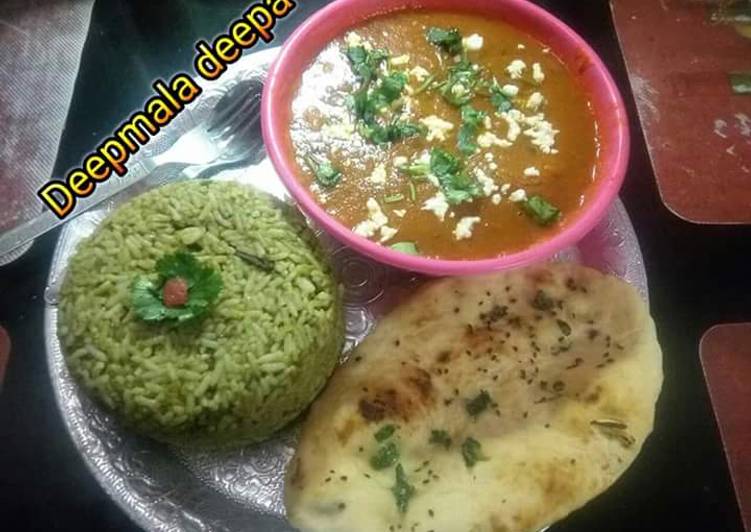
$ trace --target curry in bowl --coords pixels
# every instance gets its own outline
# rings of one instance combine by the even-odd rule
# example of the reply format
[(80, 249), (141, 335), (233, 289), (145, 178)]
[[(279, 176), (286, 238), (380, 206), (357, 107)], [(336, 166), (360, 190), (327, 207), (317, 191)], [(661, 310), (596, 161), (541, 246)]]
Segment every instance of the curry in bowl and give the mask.
[(548, 48), (530, 36), (502, 22), (471, 14), (434, 11), (401, 11), (369, 19), (326, 46), (303, 73), (291, 104), (288, 156), (296, 161), (298, 177), (319, 205), (356, 234), (402, 252), (443, 259), (484, 259), (522, 250), (560, 230), (585, 203), (595, 176), (598, 148), (597, 124), (589, 100), (573, 74)]

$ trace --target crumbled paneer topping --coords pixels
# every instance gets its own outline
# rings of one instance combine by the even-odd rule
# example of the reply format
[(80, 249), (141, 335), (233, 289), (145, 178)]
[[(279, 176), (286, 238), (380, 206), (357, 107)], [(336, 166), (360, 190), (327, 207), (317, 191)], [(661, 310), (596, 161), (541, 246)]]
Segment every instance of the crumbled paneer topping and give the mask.
[(490, 170), (497, 170), (498, 166), (495, 162), (490, 162), (488, 166)]
[(362, 39), (360, 35), (355, 32), (349, 32), (345, 37), (345, 41), (348, 47), (363, 46), (367, 50), (372, 49), (372, 45), (368, 42)]
[(410, 59), (410, 55), (408, 54), (404, 54), (399, 56), (393, 57), (389, 60), (389, 63), (393, 66), (399, 66), (404, 65), (408, 63)]
[(473, 34), (469, 36), (462, 39), (462, 44), (465, 50), (471, 51), (475, 51), (480, 50), (483, 46), (484, 41), (482, 36), (478, 34)]
[(526, 191), (523, 189), (517, 189), (509, 195), (509, 200), (513, 202), (520, 202), (526, 200), (527, 196), (526, 195)]
[(533, 111), (537, 111), (544, 102), (545, 101), (544, 97), (541, 93), (537, 92), (533, 92), (529, 97), (526, 103), (527, 108)]
[(395, 156), (393, 160), (393, 165), (396, 167), (400, 167), (404, 166), (408, 164), (408, 158), (404, 156)]
[(369, 198), (366, 203), (367, 209), (368, 207), (369, 218), (358, 224), (352, 229), (354, 233), (367, 238), (372, 237), (377, 231), (388, 223), (388, 218), (386, 217), (377, 201), (373, 198)]
[(492, 152), (487, 152), (484, 154), (484, 158), (487, 162), (491, 162), (494, 158), (494, 156)]
[(372, 237), (378, 229), (375, 223), (370, 220), (366, 220), (359, 223), (353, 228), (353, 232), (358, 235), (363, 237), (368, 238)]
[(523, 72), (526, 68), (526, 64), (521, 59), (515, 59), (507, 66), (506, 70), (512, 79), (521, 79)]
[(431, 115), (420, 120), (421, 123), (428, 128), (426, 139), (427, 141), (438, 140), (442, 141), (446, 139), (446, 133), (454, 128), (454, 125), (450, 122), (446, 121), (435, 115)]
[(508, 125), (508, 129), (506, 137), (511, 143), (515, 142), (522, 131), (518, 120), (524, 116), (517, 110), (513, 109), (507, 112), (501, 113), (501, 117), (506, 121)]
[(419, 82), (423, 81), (430, 76), (430, 72), (426, 69), (420, 66), (414, 66), (408, 73), (415, 78)]
[(555, 140), (558, 130), (553, 128), (551, 123), (545, 120), (542, 113), (526, 118), (525, 123), (530, 127), (523, 132), (525, 136), (530, 137), (532, 144), (538, 147), (543, 153), (550, 154), (554, 154), (558, 152), (554, 148)]
[(505, 148), (511, 147), (512, 143), (507, 140), (498, 138), (493, 132), (487, 131), (477, 136), (477, 141), (478, 145), (484, 148), (488, 148), (494, 145)]
[(377, 201), (373, 198), (369, 198), (366, 203), (368, 210), (370, 219), (374, 221), (380, 227), (388, 223), (388, 218), (386, 217)]
[(471, 238), (472, 234), (472, 229), (475, 224), (480, 222), (482, 218), (474, 216), (468, 217), (462, 217), (457, 223), (453, 233), (456, 239), (459, 240)]
[(500, 204), (502, 200), (502, 198), (501, 194), (495, 193), (497, 194), (493, 194), (491, 198), (492, 203), (496, 205)]
[(321, 129), (321, 133), (324, 138), (333, 138), (346, 140), (351, 138), (355, 130), (354, 124), (350, 122), (342, 122), (340, 123), (324, 124)]
[(443, 193), (439, 191), (436, 195), (426, 200), (421, 209), (432, 212), (438, 217), (440, 221), (444, 221), (447, 210), (448, 212), (449, 205)]
[(483, 193), (486, 197), (491, 196), (491, 194), (498, 190), (498, 186), (491, 177), (488, 176), (483, 170), (479, 168), (475, 168), (474, 174), (479, 184), (481, 185)]
[(539, 63), (535, 62), (532, 66), (532, 72), (533, 80), (538, 84), (542, 83), (545, 79), (545, 75)]
[(404, 209), (393, 210), (393, 214), (400, 218), (403, 218), (406, 214), (406, 210)]
[(511, 84), (506, 84), (501, 87), (501, 92), (507, 96), (510, 97), (514, 97), (518, 95), (519, 91), (519, 87), (515, 85)]
[(524, 50), (522, 49), (526, 49), (526, 46), (523, 44), (519, 43), (518, 45), (517, 43), (517, 49)]
[(511, 185), (507, 183), (502, 185), (500, 191), (501, 189), (501, 193), (506, 194), (510, 190), (511, 186)]
[(524, 176), (530, 177), (539, 176), (541, 175), (540, 170), (533, 166), (525, 169), (523, 173), (524, 173)]
[(383, 163), (379, 163), (374, 169), (369, 178), (372, 183), (377, 184), (385, 184), (386, 180), (387, 173), (386, 172), (385, 166)]
[(486, 115), (483, 120), (483, 124), (486, 129), (491, 129), (492, 127), (492, 122), (490, 117)]
[(398, 230), (394, 228), (385, 225), (380, 228), (380, 242), (385, 242), (391, 239), (397, 234)]

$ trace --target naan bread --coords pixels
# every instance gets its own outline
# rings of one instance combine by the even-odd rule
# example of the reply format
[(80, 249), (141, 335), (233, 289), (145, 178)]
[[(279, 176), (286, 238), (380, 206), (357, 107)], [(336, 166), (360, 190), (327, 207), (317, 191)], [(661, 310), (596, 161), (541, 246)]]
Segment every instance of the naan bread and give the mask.
[[(286, 503), (290, 522), (304, 531), (349, 532), (372, 531), (536, 531), (572, 512), (610, 486), (634, 460), (653, 425), (654, 412), (662, 381), (661, 353), (647, 306), (636, 291), (625, 282), (581, 266), (561, 263), (481, 277), (444, 279), (430, 283), (382, 320), (333, 377), (311, 410), (287, 476)], [(377, 470), (370, 463), (372, 456), (389, 467)], [(389, 437), (389, 424), (397, 428)]]

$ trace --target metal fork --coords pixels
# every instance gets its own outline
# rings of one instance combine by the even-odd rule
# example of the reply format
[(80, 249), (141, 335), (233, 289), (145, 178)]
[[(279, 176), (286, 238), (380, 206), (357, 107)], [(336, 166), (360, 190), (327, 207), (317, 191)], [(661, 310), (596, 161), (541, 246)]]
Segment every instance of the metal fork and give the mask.
[(244, 79), (229, 87), (213, 108), (205, 126), (201, 125), (194, 128), (182, 136), (164, 153), (143, 161), (150, 175), (144, 178), (150, 187), (167, 180), (190, 178), (206, 179), (223, 170), (257, 162), (264, 153), (260, 129), (260, 106), (262, 83), (259, 79)]
[[(259, 112), (262, 84), (261, 79), (245, 79), (233, 84), (214, 106), (206, 123), (197, 126), (183, 135), (165, 153), (140, 161), (147, 171), (138, 176), (130, 175), (122, 179), (108, 181), (106, 185), (99, 188), (94, 195), (81, 201), (74, 211), (66, 218), (66, 222), (116, 196), (123, 197), (165, 182), (189, 178), (207, 178), (225, 169), (259, 162), (265, 155), (259, 126), (260, 116)], [(38, 216), (0, 235), (0, 258), (26, 244), (64, 222), (58, 219), (49, 211), (44, 211)]]

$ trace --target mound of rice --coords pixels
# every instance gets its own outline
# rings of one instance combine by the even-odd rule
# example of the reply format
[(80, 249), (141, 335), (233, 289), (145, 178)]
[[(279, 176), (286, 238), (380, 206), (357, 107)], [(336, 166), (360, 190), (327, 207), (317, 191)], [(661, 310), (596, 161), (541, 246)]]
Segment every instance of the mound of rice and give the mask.
[[(336, 364), (342, 348), (344, 328), (338, 287), (327, 259), (302, 217), (294, 209), (266, 194), (231, 182), (184, 182), (165, 186), (144, 194), (123, 205), (77, 248), (66, 274), (60, 297), (60, 336), (68, 366), (83, 387), (137, 431), (168, 443), (198, 447), (224, 447), (262, 440), (297, 416), (320, 391)], [(224, 286), (214, 307), (205, 318), (186, 325), (143, 322), (132, 311), (130, 293), (134, 278), (144, 275), (156, 280), (155, 263), (164, 256), (185, 249), (220, 273)], [(273, 260), (275, 271), (267, 273), (236, 256), (236, 248)]]

